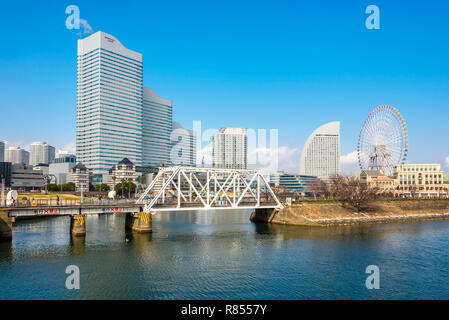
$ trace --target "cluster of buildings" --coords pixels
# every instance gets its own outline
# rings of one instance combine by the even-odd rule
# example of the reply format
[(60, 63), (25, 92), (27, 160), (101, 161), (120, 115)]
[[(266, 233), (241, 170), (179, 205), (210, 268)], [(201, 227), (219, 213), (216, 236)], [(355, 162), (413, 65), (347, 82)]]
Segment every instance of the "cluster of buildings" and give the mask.
[[(158, 96), (151, 88), (143, 86), (143, 55), (125, 47), (112, 35), (100, 31), (78, 41), (77, 73), (76, 156), (62, 151), (55, 154), (55, 148), (44, 142), (36, 142), (30, 145), (29, 152), (14, 145), (5, 150), (5, 144), (0, 141), (0, 178), (5, 188), (24, 189), (39, 189), (50, 180), (58, 184), (75, 183), (77, 191), (88, 190), (90, 185), (107, 184), (112, 188), (123, 180), (149, 183), (159, 167), (175, 165), (196, 166), (196, 137), (193, 131), (185, 129), (180, 123), (173, 121), (173, 104), (171, 100)], [(270, 184), (281, 191), (307, 193), (308, 182), (318, 179), (325, 181), (340, 173), (340, 122), (330, 122), (319, 127), (308, 137), (301, 152), (299, 173), (276, 172), (270, 175)], [(420, 194), (430, 196), (438, 196), (445, 192), (444, 175), (439, 165), (403, 165), (397, 166), (393, 177), (385, 176), (382, 172), (366, 170), (359, 173), (358, 178), (367, 183), (373, 184), (383, 193), (391, 193), (398, 196)], [(212, 167), (227, 169), (247, 169), (247, 133), (245, 128), (221, 128), (212, 138)]]
[[(192, 166), (196, 165), (196, 138), (193, 131), (185, 129), (172, 119), (173, 107), (172, 101), (159, 96), (150, 88), (143, 86), (143, 54), (124, 47), (116, 37), (99, 31), (78, 41), (77, 109), (76, 142), (77, 160), (85, 165), (90, 171), (95, 184), (108, 182), (109, 170), (125, 157), (136, 166), (152, 167), (162, 163), (169, 165), (183, 165)], [(180, 152), (170, 152), (176, 148)]]
[[(77, 161), (88, 169), (91, 183), (95, 185), (105, 183), (111, 187), (123, 179), (137, 180), (139, 177), (149, 175), (146, 181), (150, 181), (156, 167), (163, 165), (168, 166), (173, 165), (196, 166), (196, 137), (193, 131), (185, 129), (180, 123), (173, 121), (173, 104), (171, 100), (159, 96), (150, 88), (143, 86), (143, 55), (125, 47), (112, 35), (99, 31), (86, 38), (78, 40), (77, 114), (76, 139)], [(213, 166), (219, 168), (238, 168), (245, 169), (247, 165), (247, 149), (246, 130), (239, 128), (222, 128), (213, 138)]]
[(10, 162), (14, 164), (35, 165), (43, 163), (44, 164), (49, 164), (55, 157), (55, 148), (51, 146), (44, 142), (35, 142), (30, 145), (30, 152), (16, 146), (11, 146), (6, 150), (4, 141), (0, 141), (0, 162)]
[(305, 195), (308, 191), (308, 186), (309, 182), (318, 179), (326, 181), (330, 179), (334, 176), (340, 174), (340, 122), (337, 121), (324, 124), (312, 132), (306, 141), (302, 149), (300, 160), (300, 173), (296, 174), (281, 172), (274, 173), (270, 175), (270, 184), (280, 192), (296, 192)]
[(363, 170), (358, 174), (358, 178), (362, 181), (378, 189), (378, 193), (382, 195), (403, 198), (433, 198), (448, 197), (449, 185), (445, 179), (444, 173), (441, 168), (440, 164), (402, 164), (395, 167), (393, 177), (387, 176), (381, 171), (375, 170)]
[(44, 172), (48, 170), (49, 163), (51, 163), (55, 158), (55, 148), (44, 142), (35, 142), (30, 145), (30, 151), (27, 151), (19, 147), (13, 146), (9, 146), (6, 150), (4, 141), (0, 141), (0, 183), (3, 189), (7, 188), (11, 188), (20, 190), (39, 189), (44, 185)]
[[(6, 151), (6, 161), (12, 164), (12, 172), (16, 171), (18, 165), (22, 165), (24, 170), (39, 172), (61, 184), (71, 181), (77, 181), (77, 189), (84, 188), (85, 176), (94, 185), (105, 183), (112, 186), (126, 177), (136, 180), (141, 176), (154, 174), (154, 168), (161, 165), (173, 165), (196, 166), (196, 137), (193, 131), (183, 128), (181, 124), (173, 121), (173, 104), (171, 100), (160, 97), (150, 88), (143, 86), (143, 54), (124, 47), (116, 37), (100, 31), (78, 41), (76, 144), (76, 156), (62, 153), (55, 157), (55, 149), (45, 143), (33, 143), (30, 147), (30, 152), (16, 147), (9, 147)], [(320, 127), (309, 137), (303, 150), (300, 174), (276, 173), (271, 176), (274, 184), (297, 190), (304, 190), (308, 180), (315, 177), (325, 178), (340, 172), (340, 155), (339, 122), (333, 122)], [(246, 128), (222, 128), (213, 137), (212, 166), (216, 168), (235, 169), (247, 169), (247, 143)], [(79, 178), (79, 173), (71, 172), (74, 168), (84, 174), (84, 178)], [(36, 183), (33, 187), (41, 187), (44, 182)]]
[(47, 183), (51, 181), (54, 183), (65, 184), (72, 181), (72, 172), (76, 164), (76, 156), (62, 150), (55, 155), (55, 148), (44, 142), (35, 142), (30, 145), (30, 152), (15, 146), (11, 146), (5, 150), (5, 143), (0, 140), (0, 183), (3, 189), (10, 189), (27, 191), (34, 190), (40, 190)]

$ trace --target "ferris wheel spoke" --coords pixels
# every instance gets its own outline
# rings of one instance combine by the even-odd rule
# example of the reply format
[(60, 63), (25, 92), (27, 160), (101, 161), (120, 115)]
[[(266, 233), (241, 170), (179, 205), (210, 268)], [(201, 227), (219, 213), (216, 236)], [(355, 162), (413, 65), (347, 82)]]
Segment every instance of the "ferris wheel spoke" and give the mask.
[(382, 168), (391, 174), (394, 167), (402, 162), (406, 153), (406, 145), (408, 142), (405, 131), (403, 118), (394, 108), (387, 106), (382, 106), (372, 110), (363, 123), (362, 128), (359, 134), (358, 145), (358, 154), (359, 166), (362, 168), (373, 167)]

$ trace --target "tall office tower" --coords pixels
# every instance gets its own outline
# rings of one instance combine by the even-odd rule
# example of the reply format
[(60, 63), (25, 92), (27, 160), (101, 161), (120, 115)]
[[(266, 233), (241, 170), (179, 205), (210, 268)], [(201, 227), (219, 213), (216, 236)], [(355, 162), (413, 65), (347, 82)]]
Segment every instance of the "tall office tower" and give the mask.
[(170, 155), (170, 159), (169, 163), (174, 165), (191, 166), (196, 166), (196, 139), (195, 132), (184, 128), (177, 122), (173, 122), (173, 130), (171, 134), (171, 141), (172, 145)]
[(159, 163), (163, 163), (168, 164), (170, 159), (170, 137), (172, 129), (172, 101), (160, 97), (151, 89), (144, 86), (143, 91), (142, 122), (142, 160), (144, 166), (154, 166)]
[(114, 36), (99, 31), (86, 38), (78, 40), (77, 112), (76, 154), (77, 161), (81, 162), (96, 176), (92, 179), (98, 179), (107, 174), (110, 168), (125, 157), (131, 160), (136, 165), (142, 165), (142, 119), (143, 59), (141, 54), (124, 47)]
[(5, 157), (5, 145), (4, 141), (0, 141), (0, 162), (4, 162), (5, 160), (4, 161)]
[(51, 146), (44, 142), (35, 142), (30, 145), (30, 165), (45, 164), (49, 164), (54, 160), (55, 156), (55, 148)]
[(246, 129), (242, 128), (221, 128), (218, 133), (213, 135), (213, 149), (212, 153), (213, 159), (213, 168), (238, 169), (247, 169), (247, 142)]
[(300, 161), (300, 174), (304, 175), (315, 176), (321, 179), (328, 179), (334, 175), (340, 174), (340, 122), (330, 122), (319, 127), (309, 136), (302, 150)]
[(23, 164), (28, 165), (29, 161), (30, 153), (18, 147), (12, 146), (11, 146), (6, 150), (5, 155), (5, 160), (6, 162), (10, 162), (13, 164)]

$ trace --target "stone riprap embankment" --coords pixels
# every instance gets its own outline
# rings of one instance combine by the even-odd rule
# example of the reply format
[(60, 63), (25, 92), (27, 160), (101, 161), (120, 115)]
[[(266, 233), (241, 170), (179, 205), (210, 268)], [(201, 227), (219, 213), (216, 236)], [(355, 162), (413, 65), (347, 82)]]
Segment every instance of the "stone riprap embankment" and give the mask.
[(352, 208), (347, 207), (337, 202), (306, 202), (287, 207), (281, 210), (277, 211), (273, 209), (258, 209), (251, 214), (250, 220), (254, 222), (259, 222), (283, 224), (289, 225), (318, 226), (348, 225), (357, 224), (386, 223), (392, 223), (415, 222), (439, 219), (449, 219), (449, 200), (403, 200), (399, 201), (377, 200), (369, 203), (366, 210), (358, 212)]

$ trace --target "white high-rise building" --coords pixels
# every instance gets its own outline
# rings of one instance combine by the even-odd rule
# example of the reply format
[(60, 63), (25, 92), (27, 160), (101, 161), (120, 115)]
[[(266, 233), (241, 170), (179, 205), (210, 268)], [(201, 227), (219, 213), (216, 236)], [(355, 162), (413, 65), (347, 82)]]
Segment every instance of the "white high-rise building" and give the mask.
[(218, 133), (213, 135), (213, 150), (212, 154), (213, 160), (213, 168), (238, 169), (247, 169), (247, 142), (246, 129), (242, 128), (221, 128)]
[(105, 175), (111, 167), (125, 157), (129, 159), (136, 165), (142, 165), (142, 131), (143, 61), (142, 54), (125, 48), (115, 36), (99, 31), (86, 38), (78, 40), (77, 112), (77, 130), (76, 139), (77, 161), (81, 162), (94, 174)]
[(170, 136), (172, 129), (172, 101), (158, 96), (152, 89), (145, 87), (143, 89), (142, 127), (142, 137), (143, 165), (148, 166), (155, 166), (156, 164), (163, 163), (168, 164), (170, 159)]
[(44, 142), (35, 142), (30, 145), (30, 165), (45, 164), (49, 164), (54, 160), (55, 156), (55, 148), (51, 146)]
[(29, 163), (29, 152), (15, 146), (11, 146), (6, 150), (5, 155), (5, 160), (6, 162), (10, 162), (13, 164), (21, 164), (28, 165)]
[(77, 160), (83, 163), (93, 175), (93, 181), (105, 180), (109, 169), (125, 157), (137, 166), (148, 165), (155, 165), (161, 162), (168, 163), (170, 154), (170, 134), (172, 130), (172, 101), (159, 97), (152, 89), (143, 87), (143, 59), (142, 54), (125, 48), (114, 36), (99, 31), (84, 39), (78, 40), (78, 77), (77, 108)]
[(340, 122), (330, 122), (319, 127), (309, 136), (302, 150), (300, 162), (300, 174), (311, 176), (315, 176), (321, 179), (327, 179), (337, 174), (340, 174)]
[(195, 132), (184, 128), (177, 122), (173, 122), (173, 130), (171, 134), (171, 141), (172, 145), (170, 155), (170, 159), (169, 163), (174, 165), (191, 166), (196, 166), (196, 139)]
[(5, 145), (4, 141), (0, 141), (0, 162), (4, 162), (5, 160)]

